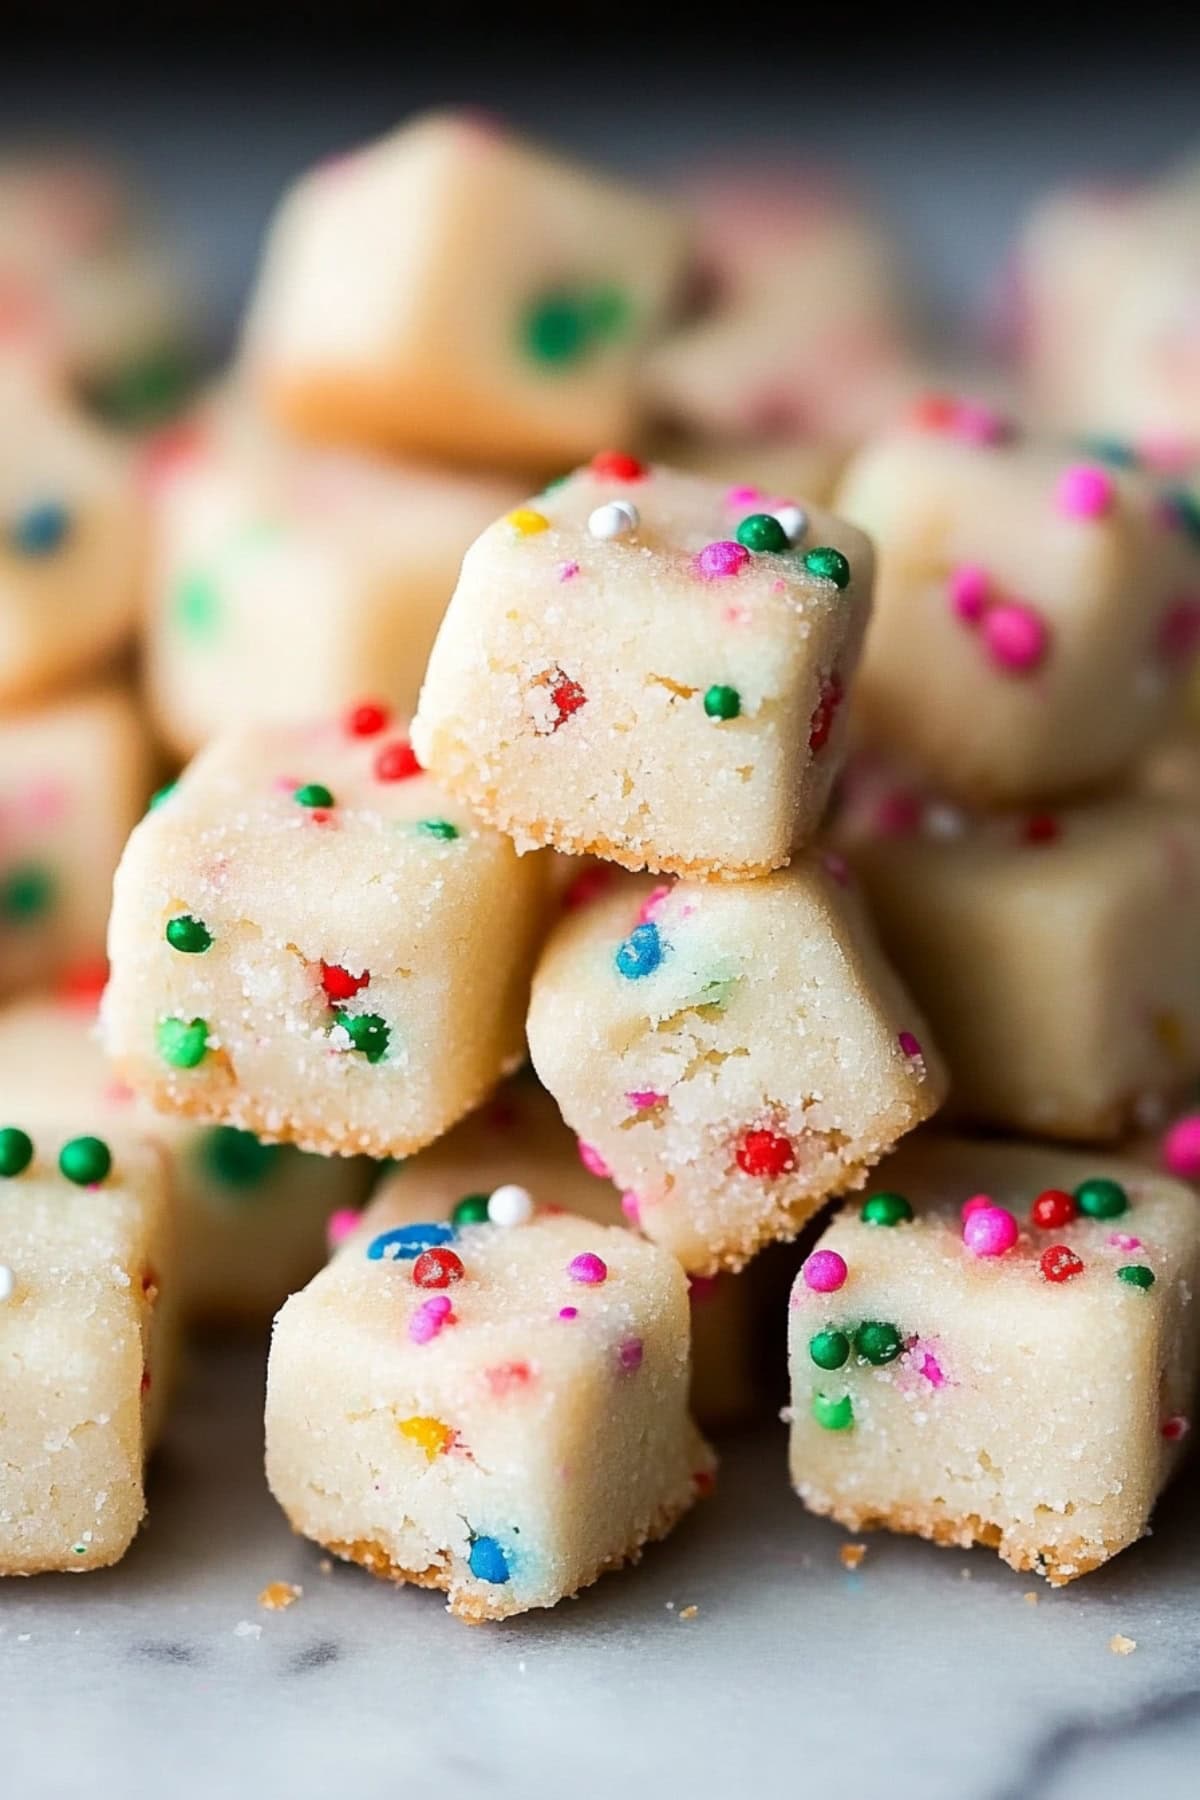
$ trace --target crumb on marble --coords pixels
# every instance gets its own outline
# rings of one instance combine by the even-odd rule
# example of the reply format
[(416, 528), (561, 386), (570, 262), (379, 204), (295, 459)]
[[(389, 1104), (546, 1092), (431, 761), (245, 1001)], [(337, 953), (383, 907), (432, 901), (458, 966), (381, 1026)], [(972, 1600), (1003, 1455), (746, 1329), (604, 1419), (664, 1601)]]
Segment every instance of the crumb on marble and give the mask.
[(254, 1623), (248, 1620), (242, 1620), (233, 1628), (233, 1635), (238, 1638), (260, 1638), (263, 1630), (261, 1624)]
[(266, 1585), (258, 1595), (258, 1605), (264, 1609), (272, 1612), (286, 1610), (302, 1597), (303, 1589), (298, 1584), (281, 1581), (275, 1581)]
[(861, 1543), (850, 1543), (839, 1546), (839, 1559), (843, 1567), (850, 1571), (857, 1570), (867, 1555), (868, 1545)]
[(698, 1606), (693, 1604), (685, 1607), (680, 1611), (678, 1616), (682, 1620), (689, 1621), (697, 1617), (700, 1610)]
[(1137, 1647), (1137, 1641), (1121, 1634), (1116, 1634), (1110, 1639), (1109, 1648), (1113, 1654), (1124, 1656), (1131, 1654)]
[(1022, 1597), (1026, 1605), (1035, 1606), (1039, 1603), (1040, 1597), (1036, 1591), (1026, 1591)]

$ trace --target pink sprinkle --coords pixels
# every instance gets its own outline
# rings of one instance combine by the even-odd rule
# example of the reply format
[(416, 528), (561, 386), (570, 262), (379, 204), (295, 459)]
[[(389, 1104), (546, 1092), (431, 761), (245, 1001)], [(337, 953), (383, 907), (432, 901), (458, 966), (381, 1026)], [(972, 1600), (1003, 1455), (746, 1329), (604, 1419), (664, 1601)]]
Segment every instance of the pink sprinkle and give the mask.
[(281, 775), (274, 778), (272, 785), (274, 791), (292, 795), (302, 783), (295, 777), (286, 775)]
[(991, 1257), (1003, 1255), (1013, 1248), (1018, 1239), (1018, 1224), (1012, 1213), (1003, 1208), (992, 1206), (973, 1211), (965, 1220), (963, 1226), (963, 1242), (976, 1256)]
[(641, 924), (653, 921), (672, 892), (672, 884), (667, 883), (656, 886), (646, 897), (638, 911), (636, 923)]
[(622, 1341), (618, 1348), (618, 1361), (623, 1373), (635, 1373), (642, 1365), (644, 1358), (644, 1344), (640, 1338), (632, 1337)]
[(1136, 1236), (1121, 1232), (1113, 1232), (1107, 1240), (1110, 1245), (1123, 1251), (1132, 1251), (1142, 1248), (1142, 1240)]
[(636, 1111), (647, 1110), (665, 1104), (666, 1096), (653, 1090), (635, 1090), (626, 1092), (625, 1097), (627, 1103)]
[(632, 1191), (627, 1191), (621, 1194), (620, 1203), (622, 1213), (635, 1226), (640, 1225), (641, 1213), (641, 1203), (637, 1194)]
[(418, 1306), (409, 1320), (408, 1335), (413, 1342), (420, 1344), (428, 1343), (438, 1335), (444, 1326), (453, 1322), (452, 1303), (448, 1296), (439, 1294), (426, 1299)]
[(717, 1276), (705, 1276), (693, 1275), (688, 1278), (689, 1298), (693, 1304), (703, 1304), (712, 1300), (717, 1290), (718, 1280)]
[(1044, 660), (1049, 648), (1050, 628), (1036, 609), (1024, 603), (1010, 602), (995, 605), (986, 614), (982, 623), (982, 634), (991, 659), (999, 666), (1014, 673), (1025, 673), (1034, 669)]
[(574, 1282), (586, 1285), (599, 1285), (606, 1281), (608, 1274), (607, 1264), (596, 1253), (586, 1252), (575, 1256), (568, 1265), (567, 1273)]
[(128, 1083), (118, 1077), (113, 1077), (105, 1086), (103, 1097), (106, 1104), (114, 1106), (125, 1106), (131, 1104), (135, 1097), (135, 1091)]
[(821, 857), (822, 865), (826, 872), (839, 886), (846, 887), (850, 882), (850, 870), (844, 857), (834, 851), (826, 851)]
[(953, 428), (956, 435), (968, 442), (983, 445), (995, 445), (1004, 441), (1010, 434), (1008, 422), (993, 408), (973, 402), (960, 402), (955, 406)]
[(567, 561), (560, 565), (558, 571), (558, 579), (563, 582), (573, 579), (579, 573), (580, 565), (577, 561)]
[(25, 813), (33, 825), (48, 826), (60, 822), (69, 810), (69, 793), (63, 784), (49, 780), (43, 780), (34, 783), (22, 797)]
[(1075, 519), (1094, 519), (1102, 517), (1110, 511), (1115, 495), (1115, 484), (1110, 474), (1104, 469), (1088, 465), (1075, 465), (1066, 470), (1060, 478), (1055, 491), (1055, 505), (1061, 515)]
[(1190, 1428), (1190, 1422), (1183, 1414), (1176, 1414), (1165, 1420), (1161, 1428), (1161, 1434), (1164, 1439), (1170, 1442), (1177, 1442), (1186, 1435)]
[(750, 560), (750, 552), (743, 546), (731, 540), (721, 540), (708, 544), (696, 558), (698, 574), (705, 579), (717, 579), (738, 575)]
[(835, 1292), (845, 1284), (848, 1271), (846, 1262), (840, 1254), (831, 1250), (819, 1250), (812, 1253), (803, 1264), (801, 1272), (806, 1286), (812, 1291), (822, 1293)]
[(1200, 1181), (1200, 1111), (1180, 1117), (1165, 1133), (1161, 1147), (1162, 1165), (1172, 1174), (1186, 1181)]
[(984, 1194), (976, 1194), (963, 1203), (961, 1210), (961, 1216), (964, 1221), (977, 1212), (994, 1208), (995, 1202), (991, 1196)]
[(721, 616), (724, 623), (735, 625), (739, 625), (747, 623), (751, 616), (750, 609), (739, 603), (734, 603), (723, 608)]
[(581, 1138), (576, 1141), (580, 1161), (588, 1172), (602, 1179), (610, 1178), (611, 1170), (598, 1150)]
[(987, 605), (989, 582), (986, 572), (981, 566), (974, 564), (963, 564), (955, 568), (951, 573), (949, 581), (949, 595), (951, 607), (958, 618), (967, 623), (974, 624), (982, 618)]
[(919, 829), (923, 815), (923, 804), (917, 796), (906, 790), (897, 789), (885, 795), (879, 802), (875, 810), (874, 827), (877, 834), (886, 837), (895, 837), (911, 835)]
[(747, 485), (735, 485), (728, 490), (725, 497), (726, 505), (732, 508), (754, 507), (759, 503), (762, 497), (761, 492), (758, 488)]
[(568, 1321), (578, 1318), (578, 1309), (573, 1306), (564, 1306), (559, 1311), (558, 1316), (561, 1320)]
[(915, 1035), (908, 1031), (901, 1031), (898, 1035), (898, 1044), (904, 1055), (912, 1059), (918, 1059), (923, 1058), (923, 1051), (920, 1042)]
[(917, 1364), (918, 1372), (935, 1388), (940, 1389), (946, 1385), (946, 1377), (937, 1358), (929, 1350), (921, 1350)]
[(1174, 601), (1162, 617), (1157, 636), (1157, 649), (1161, 660), (1169, 664), (1190, 663), (1200, 650), (1200, 599), (1188, 597)]
[(360, 1217), (359, 1212), (351, 1208), (342, 1208), (333, 1212), (327, 1220), (326, 1231), (327, 1242), (331, 1250), (341, 1245), (357, 1227)]

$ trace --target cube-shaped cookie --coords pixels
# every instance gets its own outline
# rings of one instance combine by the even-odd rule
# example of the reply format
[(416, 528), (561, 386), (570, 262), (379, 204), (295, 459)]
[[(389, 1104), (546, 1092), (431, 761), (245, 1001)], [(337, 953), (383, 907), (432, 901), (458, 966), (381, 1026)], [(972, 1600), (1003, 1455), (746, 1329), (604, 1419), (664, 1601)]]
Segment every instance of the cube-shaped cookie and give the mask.
[(59, 396), (0, 360), (0, 705), (6, 707), (38, 696), (96, 667), (123, 645), (134, 626), (143, 544), (141, 510), (129, 462), (107, 435), (72, 411)]
[(1200, 1277), (1200, 1211), (1191, 1190), (1130, 1163), (1021, 1144), (976, 1143), (922, 1136), (877, 1171), (875, 1192), (835, 1218), (797, 1276), (790, 1308), (791, 1478), (805, 1504), (855, 1530), (880, 1525), (954, 1545), (986, 1544), (1017, 1569), (1037, 1571), (1057, 1586), (1095, 1568), (1145, 1533), (1153, 1504), (1175, 1465), (1193, 1402), (1200, 1342), (1194, 1294)]
[(405, 1155), (440, 1136), (522, 1060), (524, 1006), (542, 920), (545, 871), (540, 859), (519, 860), (509, 841), (478, 823), (419, 769), (405, 736), (360, 713), (312, 725), (247, 728), (215, 739), (132, 835), (117, 874), (109, 939), (112, 974), (103, 1005), (107, 1046), (121, 1074), (157, 1106), (327, 1153)]
[(132, 1128), (155, 1143), (166, 1157), (176, 1206), (179, 1247), (176, 1295), (185, 1319), (216, 1325), (263, 1325), (324, 1264), (327, 1225), (331, 1214), (362, 1202), (373, 1168), (365, 1159), (309, 1157), (292, 1146), (265, 1144), (250, 1133), (228, 1126), (199, 1124), (179, 1115), (156, 1112), (113, 1072), (101, 1048), (94, 1011), (98, 991), (73, 982), (56, 994), (22, 1000), (0, 1009), (0, 1091), (9, 1109), (27, 1121), (60, 1114), (63, 1094), (69, 1093), (73, 1125), (101, 1136)]
[(444, 1589), (452, 1612), (474, 1623), (552, 1605), (638, 1555), (646, 1541), (664, 1535), (711, 1480), (712, 1462), (687, 1413), (689, 1319), (686, 1280), (673, 1259), (627, 1232), (564, 1215), (524, 1216), (529, 1206), (508, 1209), (508, 1223), (424, 1222), (379, 1230), (373, 1214), (310, 1286), (289, 1301), (276, 1320), (269, 1367), (266, 1421), (268, 1482), (295, 1529), (378, 1575)]
[(147, 645), (149, 696), (161, 735), (183, 757), (189, 756), (218, 731), (232, 725), (310, 718), (348, 707), (365, 696), (411, 714), (438, 625), (455, 585), (463, 553), (484, 526), (520, 496), (503, 481), (303, 447), (278, 437), (238, 402), (226, 401), (200, 414), (187, 434), (172, 437), (182, 452), (165, 459), (153, 488), (150, 616)]
[(879, 949), (839, 859), (809, 855), (778, 875), (744, 885), (682, 882), (657, 888), (631, 880), (566, 916), (549, 940), (535, 976), (527, 1033), (534, 1066), (568, 1121), (626, 1191), (634, 1222), (696, 1274), (738, 1267), (771, 1239), (793, 1237), (827, 1197), (860, 1186), (870, 1168), (902, 1135), (933, 1113), (945, 1093), (944, 1073), (925, 1025)]
[(632, 868), (750, 877), (783, 865), (816, 829), (840, 761), (844, 706), (870, 608), (872, 555), (864, 537), (826, 512), (604, 453), (575, 475), (492, 525), (471, 548), (431, 657), (413, 730), (421, 758), (448, 786), (525, 849), (542, 844), (577, 853), (592, 851)]
[(165, 1169), (157, 1150), (133, 1132), (100, 1138), (64, 1126), (62, 1109), (54, 1122), (48, 1117), (22, 1124), (7, 1113), (0, 1131), (0, 1416), (3, 1426), (0, 1466), (0, 1575), (85, 1570), (113, 1563), (124, 1554), (144, 1515), (143, 1470), (161, 1415), (173, 1351), (175, 1316), (175, 1250)]
[(1004, 804), (1060, 798), (1117, 778), (1167, 721), (1200, 644), (1200, 551), (1152, 483), (1138, 475), (978, 432), (948, 403), (938, 403), (919, 426), (898, 429), (865, 448), (842, 478), (837, 505), (874, 537), (879, 556), (875, 617), (854, 696), (855, 715), (869, 738), (910, 759), (944, 787), (969, 800)]
[(47, 981), (68, 966), (103, 956), (113, 874), (127, 836), (142, 811), (152, 783), (152, 761), (145, 731), (127, 692), (108, 686), (39, 709), (0, 717), (0, 993)]
[(934, 807), (915, 831), (871, 837), (849, 848), (889, 954), (929, 1018), (951, 1072), (953, 1105), (978, 1122), (1040, 1136), (1088, 1141), (1117, 1137), (1135, 1126), (1148, 1104), (1163, 1103), (1200, 1076), (1200, 940), (1195, 927), (1200, 894), (1200, 808), (1175, 801), (1125, 798), (1061, 811), (971, 819)]
[[(495, 1190), (521, 1190), (538, 1204), (576, 1214), (604, 1226), (629, 1225), (633, 1202), (604, 1177), (604, 1166), (595, 1147), (580, 1143), (563, 1122), (552, 1100), (533, 1078), (523, 1075), (504, 1085), (483, 1107), (435, 1145), (386, 1174), (371, 1199), (370, 1225), (376, 1231), (418, 1222), (484, 1214), (486, 1201)], [(783, 1251), (758, 1258), (746, 1272), (689, 1281), (692, 1328), (691, 1408), (705, 1430), (725, 1429), (763, 1411), (772, 1399), (772, 1383), (764, 1377), (771, 1349), (769, 1323), (787, 1292), (796, 1259)]]
[(493, 124), (465, 115), (434, 114), (310, 174), (288, 195), (274, 228), (248, 325), (246, 353), (250, 378), (282, 424), (310, 436), (538, 470), (581, 459), (602, 443), (629, 436), (635, 421), (635, 371), (641, 350), (661, 327), (680, 281), (685, 247), (684, 229), (671, 211), (625, 187), (519, 143)]

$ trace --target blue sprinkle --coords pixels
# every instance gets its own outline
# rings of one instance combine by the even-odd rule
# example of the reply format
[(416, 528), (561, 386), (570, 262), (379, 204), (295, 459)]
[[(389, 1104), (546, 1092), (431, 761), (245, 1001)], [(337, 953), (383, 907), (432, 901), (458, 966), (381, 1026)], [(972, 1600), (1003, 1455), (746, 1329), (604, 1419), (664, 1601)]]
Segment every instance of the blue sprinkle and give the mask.
[(616, 968), (621, 975), (629, 979), (638, 979), (653, 973), (662, 961), (664, 950), (658, 927), (653, 923), (644, 923), (636, 926), (626, 939), (618, 947), (615, 958)]
[(21, 553), (32, 556), (50, 555), (59, 549), (67, 536), (70, 528), (70, 514), (61, 503), (49, 501), (36, 504), (17, 518), (10, 529), (10, 539), (14, 549)]
[(494, 1537), (484, 1535), (473, 1537), (469, 1557), (469, 1566), (472, 1574), (479, 1580), (498, 1585), (506, 1584), (510, 1578), (510, 1570), (506, 1556), (500, 1544)]
[(366, 1255), (369, 1260), (413, 1260), (426, 1250), (452, 1242), (456, 1235), (455, 1227), (443, 1221), (411, 1224), (387, 1231), (375, 1237), (367, 1247)]

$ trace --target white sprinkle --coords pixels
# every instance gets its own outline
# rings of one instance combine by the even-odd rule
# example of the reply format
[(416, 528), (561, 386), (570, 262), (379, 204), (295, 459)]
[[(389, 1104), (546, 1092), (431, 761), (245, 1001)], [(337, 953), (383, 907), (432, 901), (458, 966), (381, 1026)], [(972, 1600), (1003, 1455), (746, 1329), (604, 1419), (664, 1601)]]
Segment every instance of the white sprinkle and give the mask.
[(640, 515), (637, 508), (630, 501), (618, 500), (603, 505), (593, 510), (588, 519), (588, 532), (597, 539), (610, 540), (635, 532), (640, 524)]
[(809, 520), (807, 513), (800, 507), (794, 504), (788, 504), (776, 508), (773, 515), (783, 529), (788, 538), (790, 544), (795, 545), (800, 541), (808, 530)]
[(514, 1184), (504, 1184), (493, 1191), (488, 1202), (488, 1217), (490, 1222), (505, 1227), (512, 1227), (524, 1224), (532, 1217), (534, 1210), (534, 1201), (527, 1189)]
[(244, 1620), (234, 1627), (233, 1635), (238, 1638), (261, 1638), (263, 1628), (261, 1624), (254, 1623), (247, 1620)]
[(13, 1296), (16, 1286), (16, 1280), (13, 1270), (8, 1265), (0, 1264), (0, 1303), (6, 1302)]

